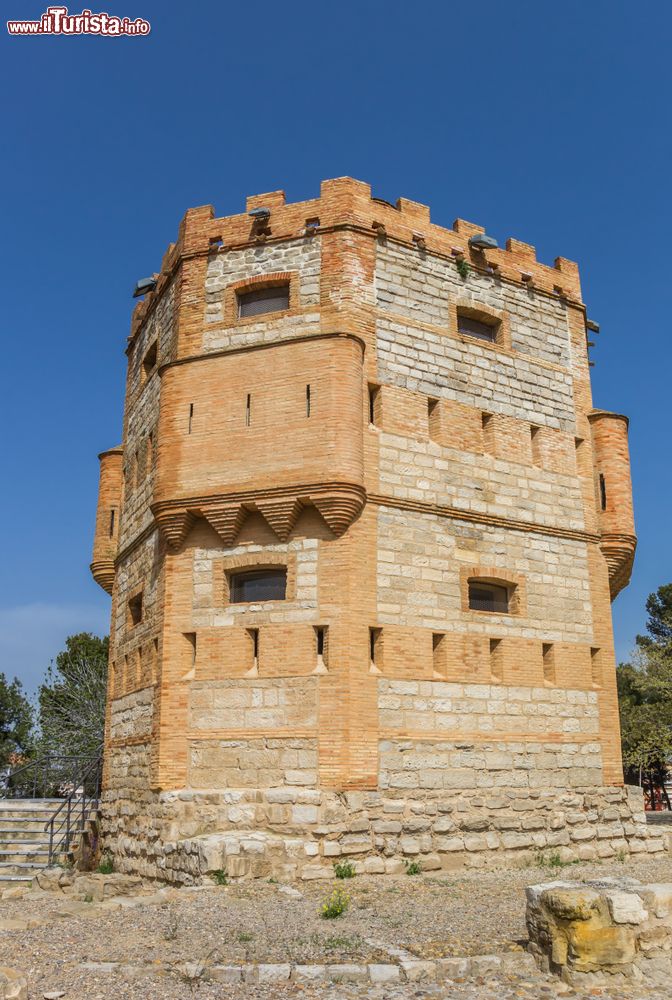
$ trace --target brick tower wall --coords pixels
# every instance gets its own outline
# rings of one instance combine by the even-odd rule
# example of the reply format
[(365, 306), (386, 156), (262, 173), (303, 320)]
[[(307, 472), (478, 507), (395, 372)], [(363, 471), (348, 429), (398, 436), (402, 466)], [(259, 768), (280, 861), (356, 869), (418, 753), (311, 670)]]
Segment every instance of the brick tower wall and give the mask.
[[(576, 265), (560, 257), (552, 269), (538, 263), (531, 246), (510, 239), (505, 250), (470, 251), (469, 237), (484, 230), (458, 219), (451, 231), (431, 224), (427, 207), (401, 199), (395, 207), (373, 198), (367, 185), (345, 178), (323, 183), (320, 199), (288, 206), (280, 191), (248, 199), (247, 210), (264, 204), (272, 214), (261, 226), (245, 214), (216, 220), (210, 207), (189, 210), (164, 259), (155, 291), (136, 307), (131, 328), (123, 447), (103, 454), (93, 572), (113, 597), (105, 794), (105, 838), (124, 869), (190, 882), (225, 860), (231, 874), (329, 874), (330, 857), (352, 852), (368, 870), (393, 870), (403, 856), (420, 853), (427, 868), (521, 860), (549, 846), (583, 858), (662, 846), (646, 834), (640, 798), (623, 790), (610, 601), (628, 580), (635, 545), (625, 418), (592, 408), (585, 320)], [(285, 567), (286, 599), (258, 604), (231, 603), (229, 581), (237, 570)], [(288, 287), (288, 309), (240, 319), (237, 296), (267, 286)], [(469, 609), (469, 579), (496, 582), (511, 595), (506, 614)], [(496, 325), (493, 343), (459, 332), (461, 316)], [(111, 507), (119, 512), (115, 536), (109, 534)]]

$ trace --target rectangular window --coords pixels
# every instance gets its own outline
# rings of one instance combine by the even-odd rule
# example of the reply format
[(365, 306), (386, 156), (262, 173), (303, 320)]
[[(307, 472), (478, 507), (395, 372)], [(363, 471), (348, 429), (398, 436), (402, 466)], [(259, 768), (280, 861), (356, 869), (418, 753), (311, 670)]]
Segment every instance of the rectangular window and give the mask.
[(142, 364), (143, 372), (143, 382), (147, 381), (157, 366), (157, 358), (158, 354), (157, 341), (154, 341), (145, 354)]
[(484, 412), (481, 415), (481, 421), (483, 446), (483, 450), (486, 454), (495, 455), (495, 428), (494, 415)]
[(115, 528), (116, 511), (115, 507), (110, 510), (109, 525), (109, 537), (113, 537)]
[(600, 506), (602, 511), (606, 511), (607, 507), (607, 500), (606, 483), (605, 478), (603, 473), (599, 473)]
[(327, 660), (327, 628), (323, 626), (315, 626), (316, 652), (316, 668), (318, 672), (326, 672)]
[(246, 400), (245, 419), (245, 425), (250, 427), (251, 423), (251, 394), (247, 394)]
[(446, 633), (432, 633), (433, 670), (434, 675), (445, 676), (446, 672)]
[(530, 428), (531, 452), (533, 464), (539, 466), (542, 464), (541, 457), (541, 451), (540, 447), (541, 443), (541, 428), (533, 425)]
[(553, 644), (542, 643), (542, 649), (543, 669), (544, 681), (549, 684), (554, 684), (556, 679), (555, 666), (555, 654)]
[(309, 417), (311, 416), (311, 388), (310, 384), (306, 384), (306, 416)]
[(230, 575), (230, 603), (247, 603), (269, 601), (284, 600), (286, 596), (287, 568), (279, 568), (238, 573)]
[(428, 429), (429, 439), (440, 444), (440, 409), (439, 400), (431, 397), (427, 401)]
[(140, 624), (143, 618), (143, 598), (142, 593), (134, 595), (128, 602), (128, 609), (129, 625), (134, 626)]
[(500, 682), (503, 680), (503, 657), (502, 640), (497, 639), (489, 641), (489, 646), (490, 670), (492, 680)]
[(458, 310), (458, 332), (463, 335), (482, 340), (492, 342), (496, 342), (499, 323), (497, 321), (489, 322), (479, 319), (473, 317), (463, 313)]
[(381, 653), (382, 629), (378, 628), (369, 628), (369, 635), (370, 671), (376, 673), (381, 673)]
[(602, 673), (601, 652), (601, 648), (591, 648), (591, 667), (592, 683), (594, 687), (602, 687)]
[(239, 317), (253, 316), (271, 312), (281, 311), (289, 309), (289, 283), (238, 293), (238, 311)]
[(368, 388), (369, 398), (369, 421), (370, 425), (378, 425), (380, 417), (380, 387), (377, 385), (372, 385), (370, 384)]
[(187, 643), (188, 669), (192, 669), (196, 665), (197, 647), (197, 637), (195, 632), (188, 633), (183, 633), (185, 639)]
[(252, 659), (252, 671), (256, 674), (258, 673), (259, 659), (259, 630), (255, 628), (246, 630), (251, 643)]
[(470, 579), (468, 583), (469, 597), (469, 609), (497, 613), (509, 613), (509, 590), (504, 586)]
[(194, 412), (194, 404), (190, 403), (189, 407), (188, 424), (188, 433), (191, 434), (192, 432), (192, 428)]

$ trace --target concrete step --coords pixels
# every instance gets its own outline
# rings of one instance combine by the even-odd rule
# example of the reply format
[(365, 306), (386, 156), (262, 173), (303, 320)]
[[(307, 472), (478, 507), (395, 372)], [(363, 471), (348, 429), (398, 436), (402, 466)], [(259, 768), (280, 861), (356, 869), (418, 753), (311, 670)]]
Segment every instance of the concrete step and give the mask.
[(0, 869), (14, 865), (28, 863), (33, 864), (39, 867), (46, 867), (48, 862), (49, 853), (47, 848), (46, 850), (26, 852), (18, 851), (0, 851)]
[(41, 828), (38, 830), (27, 830), (23, 827), (17, 827), (9, 831), (0, 829), (0, 848), (7, 843), (37, 843), (48, 842), (49, 838), (48, 832)]
[(0, 884), (5, 884), (8, 889), (11, 886), (26, 886), (30, 887), (32, 885), (33, 877), (32, 875), (14, 875), (0, 874)]

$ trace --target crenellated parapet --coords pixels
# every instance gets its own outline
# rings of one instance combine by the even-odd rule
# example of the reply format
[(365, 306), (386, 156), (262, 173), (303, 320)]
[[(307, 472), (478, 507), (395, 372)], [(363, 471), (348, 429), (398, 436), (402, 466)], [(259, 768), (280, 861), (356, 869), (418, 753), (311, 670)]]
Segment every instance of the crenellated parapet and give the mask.
[[(177, 241), (169, 246), (163, 258), (155, 289), (135, 306), (129, 338), (132, 342), (173, 278), (181, 271), (181, 294), (186, 313), (207, 262), (214, 255), (248, 247), (269, 246), (283, 242), (350, 230), (373, 241), (404, 245), (421, 256), (435, 256), (450, 259), (459, 270), (466, 265), (476, 272), (488, 274), (497, 280), (522, 286), (532, 294), (544, 294), (582, 306), (578, 265), (559, 255), (551, 266), (537, 260), (534, 246), (510, 237), (503, 248), (479, 248), (470, 245), (470, 238), (485, 233), (484, 227), (458, 218), (450, 229), (431, 222), (429, 206), (401, 197), (394, 205), (372, 195), (370, 185), (348, 177), (323, 181), (319, 198), (287, 204), (283, 190), (247, 197), (246, 212), (221, 218), (216, 217), (212, 205), (189, 209), (181, 222)], [(270, 218), (261, 225), (249, 216), (249, 211), (260, 206), (270, 209)]]

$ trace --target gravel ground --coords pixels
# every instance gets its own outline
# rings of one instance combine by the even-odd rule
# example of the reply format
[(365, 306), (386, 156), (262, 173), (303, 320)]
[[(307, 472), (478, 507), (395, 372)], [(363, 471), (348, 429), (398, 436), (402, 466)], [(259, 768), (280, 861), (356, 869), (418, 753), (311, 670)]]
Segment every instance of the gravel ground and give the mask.
[[(251, 882), (189, 890), (171, 890), (163, 901), (140, 896), (121, 909), (102, 908), (96, 904), (76, 904), (57, 894), (0, 902), (0, 918), (47, 921), (33, 929), (0, 931), (0, 964), (18, 968), (28, 975), (31, 999), (51, 990), (65, 989), (67, 1000), (109, 1000), (113, 997), (154, 998), (220, 997), (225, 998), (307, 998), (406, 1000), (425, 997), (458, 1000), (502, 1000), (563, 995), (662, 1000), (661, 990), (568, 992), (566, 986), (539, 974), (502, 975), (496, 980), (437, 986), (421, 983), (383, 986), (320, 983), (231, 986), (209, 983), (201, 978), (190, 985), (176, 967), (182, 961), (210, 963), (289, 962), (300, 964), (390, 962), (389, 947), (402, 948), (419, 958), (500, 953), (520, 949), (525, 944), (524, 886), (559, 878), (583, 879), (628, 874), (643, 881), (672, 881), (672, 865), (667, 858), (622, 864), (572, 865), (555, 872), (538, 868), (511, 871), (409, 876), (362, 876), (338, 883), (352, 897), (346, 914), (332, 921), (321, 919), (318, 908), (332, 888), (328, 883), (302, 883), (296, 886), (302, 898), (287, 895), (277, 883)], [(81, 968), (84, 962), (120, 962), (137, 967), (110, 973)], [(71, 907), (82, 911), (69, 919), (58, 914)]]

